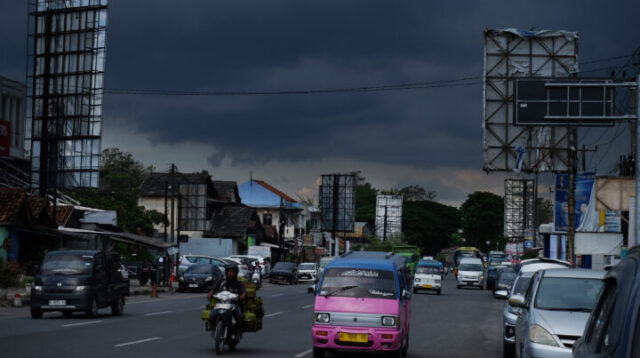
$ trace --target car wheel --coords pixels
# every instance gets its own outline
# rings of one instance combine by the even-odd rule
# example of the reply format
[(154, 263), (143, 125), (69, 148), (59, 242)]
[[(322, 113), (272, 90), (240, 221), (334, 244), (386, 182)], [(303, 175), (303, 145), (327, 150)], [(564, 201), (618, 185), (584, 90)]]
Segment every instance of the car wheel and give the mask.
[(515, 345), (504, 342), (503, 342), (503, 358), (512, 358), (516, 355), (514, 354), (515, 352), (514, 346)]
[(86, 312), (87, 317), (88, 317), (92, 318), (97, 316), (98, 314), (98, 306), (96, 298), (95, 297), (92, 299), (91, 306)]
[(30, 309), (31, 317), (34, 319), (40, 319), (43, 317), (43, 313), (42, 310), (32, 308)]
[(456, 286), (458, 290), (459, 289), (462, 287), (459, 285)]
[(324, 358), (325, 356), (325, 350), (321, 348), (315, 347), (313, 347), (313, 358)]
[(124, 301), (124, 297), (118, 295), (116, 302), (112, 303), (111, 308), (112, 315), (117, 316), (121, 316), (124, 312), (124, 307), (125, 303)]
[(408, 353), (409, 343), (409, 335), (407, 332), (406, 341), (404, 347), (402, 347), (401, 352), (402, 357), (406, 357)]
[(441, 290), (440, 288), (437, 292), (438, 295), (441, 295)]
[(72, 311), (62, 311), (62, 314), (64, 318), (71, 318), (72, 316)]
[(417, 294), (418, 292), (417, 288), (414, 288), (413, 291), (414, 294)]

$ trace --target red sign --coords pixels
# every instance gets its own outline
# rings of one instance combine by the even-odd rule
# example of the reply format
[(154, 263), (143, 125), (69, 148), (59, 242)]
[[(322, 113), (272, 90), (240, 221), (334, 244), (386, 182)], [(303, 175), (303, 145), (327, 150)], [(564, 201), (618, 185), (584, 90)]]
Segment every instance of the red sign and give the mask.
[(11, 145), (10, 136), (10, 122), (0, 120), (0, 156), (10, 156), (10, 143)]

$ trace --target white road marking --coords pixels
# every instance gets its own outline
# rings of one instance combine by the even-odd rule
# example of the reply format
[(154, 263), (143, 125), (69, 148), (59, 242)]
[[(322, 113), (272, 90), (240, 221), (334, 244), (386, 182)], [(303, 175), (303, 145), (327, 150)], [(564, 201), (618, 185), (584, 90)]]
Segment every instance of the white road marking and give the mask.
[(282, 293), (278, 293), (280, 294), (274, 294), (270, 296), (272, 297), (277, 297), (285, 295)]
[(120, 347), (137, 344), (143, 343), (160, 339), (160, 337), (154, 337), (150, 338), (144, 339), (141, 340), (123, 343), (117, 344), (113, 346), (115, 347)]
[(264, 316), (265, 317), (271, 317), (283, 314), (283, 312), (274, 312), (276, 313), (272, 313)]
[(312, 349), (308, 349), (308, 350), (302, 352), (295, 355), (294, 357), (296, 358), (300, 358), (311, 353), (312, 351)]
[(302, 309), (305, 309), (310, 308), (314, 306), (314, 304), (310, 304), (308, 305), (302, 306)]
[(153, 316), (167, 314), (174, 312), (170, 310), (168, 311), (164, 311), (160, 312), (148, 313), (144, 315), (146, 316)]
[(103, 322), (102, 320), (97, 320), (93, 321), (81, 322), (75, 323), (62, 325), (61, 327), (71, 327), (87, 325), (95, 324)]

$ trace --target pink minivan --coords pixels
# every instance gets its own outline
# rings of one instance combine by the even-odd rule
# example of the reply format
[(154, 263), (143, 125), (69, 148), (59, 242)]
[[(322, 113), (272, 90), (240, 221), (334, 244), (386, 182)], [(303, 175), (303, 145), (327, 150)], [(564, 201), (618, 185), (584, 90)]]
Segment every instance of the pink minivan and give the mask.
[(360, 351), (377, 351), (388, 352), (397, 357), (406, 355), (409, 342), (411, 279), (403, 257), (391, 253), (375, 252), (350, 252), (332, 261), (327, 265), (317, 286), (314, 309), (314, 322), (312, 330), (314, 358), (323, 357), (328, 350)]

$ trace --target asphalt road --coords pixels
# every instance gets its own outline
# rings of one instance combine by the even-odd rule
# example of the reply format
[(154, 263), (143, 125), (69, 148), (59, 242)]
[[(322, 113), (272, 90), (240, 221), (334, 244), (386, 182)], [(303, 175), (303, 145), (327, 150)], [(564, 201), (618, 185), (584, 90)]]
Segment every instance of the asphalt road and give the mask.
[[(178, 293), (174, 295), (166, 294), (158, 299), (143, 297), (131, 298), (122, 317), (111, 317), (109, 308), (102, 310), (97, 318), (91, 319), (79, 315), (66, 319), (59, 313), (47, 313), (42, 320), (32, 320), (25, 309), (21, 316), (0, 319), (0, 344), (2, 356), (11, 357), (175, 357), (210, 357), (215, 355), (212, 340), (200, 319), (200, 313), (205, 302), (205, 294)], [(505, 301), (495, 300), (488, 292), (470, 288), (457, 290), (451, 274), (445, 281), (441, 297), (431, 293), (413, 294), (409, 357), (501, 357), (501, 312)], [(262, 288), (258, 293), (264, 299), (266, 312), (262, 330), (256, 333), (246, 333), (236, 352), (225, 352), (226, 356), (243, 357), (311, 357), (311, 331), (313, 296), (306, 292), (307, 283), (294, 286), (269, 285)], [(370, 355), (337, 353), (337, 357), (364, 357)]]

